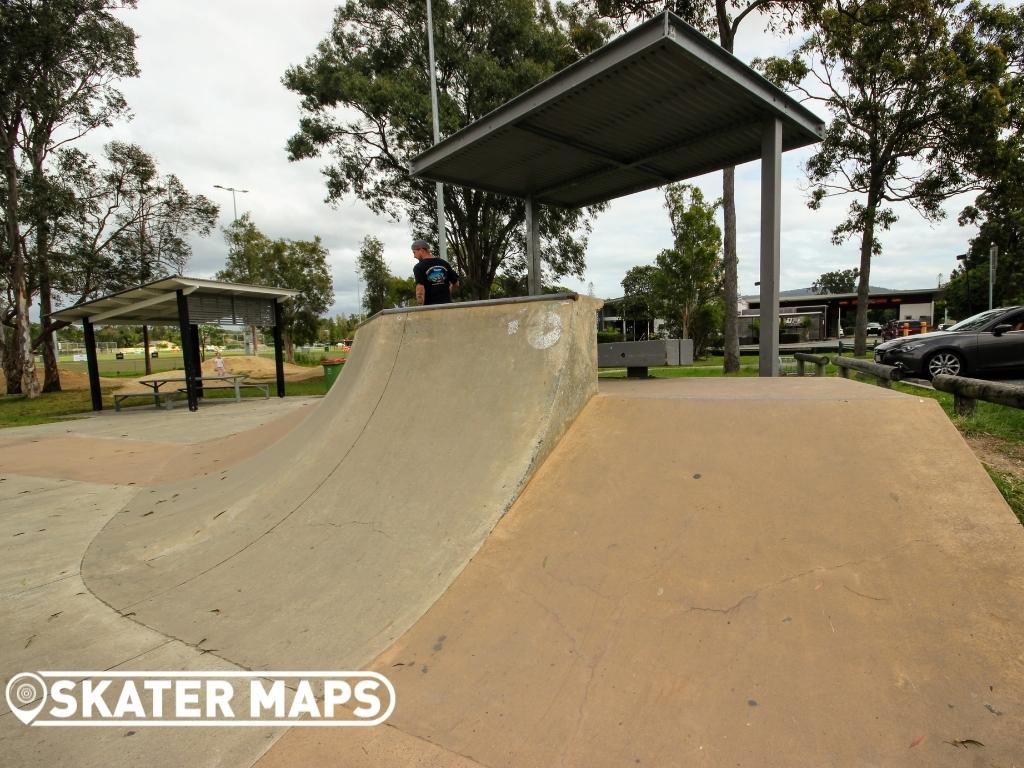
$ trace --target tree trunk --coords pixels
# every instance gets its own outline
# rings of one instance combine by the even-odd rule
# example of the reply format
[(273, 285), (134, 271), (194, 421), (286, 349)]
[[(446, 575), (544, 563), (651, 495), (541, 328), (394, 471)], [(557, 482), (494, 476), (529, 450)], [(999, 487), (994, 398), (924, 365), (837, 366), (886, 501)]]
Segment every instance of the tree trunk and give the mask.
[(860, 271), (858, 289), (854, 343), (854, 355), (859, 356), (866, 352), (866, 331), (869, 300), (870, 269), (874, 240), (874, 230), (875, 216), (878, 203), (877, 195), (870, 190), (864, 217), (864, 226), (862, 234), (860, 260)]
[(22, 395), (21, 378), (21, 365), (16, 346), (13, 329), (3, 326), (0, 330), (4, 337), (3, 348), (3, 371), (6, 383), (6, 395)]
[(250, 328), (252, 344), (252, 352), (253, 356), (257, 356), (258, 354), (257, 327), (253, 324)]
[(21, 383), (22, 393), (30, 399), (37, 398), (42, 391), (37, 376), (34, 353), (32, 347), (30, 315), (30, 298), (28, 294), (26, 265), (23, 257), (19, 255), (14, 258), (14, 267), (12, 271), (12, 280), (15, 297), (16, 318), (15, 316), (16, 354), (21, 361)]
[(149, 330), (148, 325), (143, 325), (142, 328), (144, 351), (144, 364), (145, 374), (149, 376), (152, 372), (152, 367), (150, 353), (150, 347)]
[[(7, 137), (5, 156), (5, 168), (8, 191), (6, 203), (7, 233), (10, 261), (10, 287), (14, 300), (15, 318), (14, 339), (9, 353), (20, 369), (21, 392), (32, 400), (40, 394), (40, 386), (37, 378), (31, 339), (31, 327), (29, 313), (30, 305), (27, 282), (27, 267), (21, 245), (20, 231), (18, 223), (18, 189), (17, 166), (13, 137)], [(7, 384), (9, 394), (11, 384), (10, 379)]]
[[(724, 351), (723, 372), (728, 373), (737, 373), (740, 369), (740, 361), (738, 335), (738, 258), (736, 246), (736, 210), (734, 180), (734, 167), (723, 169), (723, 195), (722, 202), (724, 219), (723, 244), (724, 279), (723, 284), (725, 321), (724, 326)], [(731, 20), (728, 15), (727, 0), (716, 0), (716, 11), (721, 47), (731, 54), (734, 49), (734, 40)]]
[(50, 223), (48, 214), (49, 202), (49, 191), (47, 187), (43, 166), (45, 159), (45, 145), (41, 148), (35, 147), (32, 154), (32, 173), (37, 192), (42, 198), (43, 205), (37, 205), (35, 249), (35, 268), (38, 281), (40, 303), (41, 341), (44, 372), (43, 392), (56, 392), (61, 390), (57, 356), (54, 347), (54, 334), (48, 326), (52, 309), (52, 290), (49, 260)]
[(36, 264), (39, 282), (40, 319), (43, 326), (41, 349), (44, 366), (44, 375), (43, 392), (57, 392), (61, 390), (58, 362), (55, 346), (54, 333), (48, 328), (49, 316), (52, 311), (52, 290), (48, 260), (48, 226), (39, 221), (37, 233), (37, 243)]
[(291, 334), (286, 329), (282, 334), (285, 350), (285, 354), (286, 362), (293, 364), (295, 363), (294, 350), (294, 345)]

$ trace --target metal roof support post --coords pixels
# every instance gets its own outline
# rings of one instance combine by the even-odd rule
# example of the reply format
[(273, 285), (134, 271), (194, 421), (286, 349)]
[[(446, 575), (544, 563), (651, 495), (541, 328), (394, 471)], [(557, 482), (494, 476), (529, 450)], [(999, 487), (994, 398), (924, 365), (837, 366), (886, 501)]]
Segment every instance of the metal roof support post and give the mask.
[(198, 400), (204, 397), (204, 390), (201, 378), (202, 374), (202, 362), (201, 339), (198, 324), (190, 324), (190, 334), (192, 350), (192, 359), (193, 369), (196, 374), (196, 396)]
[(274, 318), (273, 337), (275, 352), (275, 362), (276, 382), (277, 396), (283, 398), (285, 395), (284, 362), (283, 359), (283, 312), (281, 302), (275, 300), (274, 305)]
[(539, 221), (533, 197), (526, 197), (525, 203), (526, 248), (528, 271), (528, 295), (540, 295), (542, 291), (542, 285), (541, 264), (539, 242)]
[(765, 124), (762, 137), (761, 194), (760, 325), (759, 360), (759, 377), (776, 377), (779, 372), (779, 290), (780, 268), (781, 180), (782, 122), (774, 117)]
[(99, 377), (96, 345), (93, 324), (88, 318), (82, 318), (86, 353), (88, 374), (93, 411), (102, 411), (102, 394)]
[(190, 411), (198, 411), (198, 401), (195, 378), (198, 374), (194, 369), (192, 347), (192, 337), (189, 318), (188, 301), (182, 289), (176, 291), (183, 362), (185, 373), (185, 381), (188, 405)]

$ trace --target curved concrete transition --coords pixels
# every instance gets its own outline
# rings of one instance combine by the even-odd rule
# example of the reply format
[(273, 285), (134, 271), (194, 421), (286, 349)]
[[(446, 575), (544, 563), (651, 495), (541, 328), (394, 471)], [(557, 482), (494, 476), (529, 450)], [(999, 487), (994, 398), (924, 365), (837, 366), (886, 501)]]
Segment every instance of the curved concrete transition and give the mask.
[(394, 681), (398, 705), (387, 726), (371, 729), (292, 729), (263, 757), (257, 767), (427, 765), (439, 768), (538, 766), (786, 766), (1013, 766), (1024, 754), (1024, 531), (937, 402), (840, 379), (689, 379), (604, 383), (474, 559), (426, 614), (372, 665)]
[(406, 630), (448, 587), (519, 493), (522, 487), (596, 389), (595, 313), (601, 302), (583, 297), (554, 296), (525, 301), (485, 302), (381, 313), (364, 325), (341, 378), (309, 418), (268, 449), (234, 467), (203, 477), (141, 492), (92, 540), (81, 567), (86, 584), (101, 600), (145, 625), (252, 669), (355, 669), (365, 664)]

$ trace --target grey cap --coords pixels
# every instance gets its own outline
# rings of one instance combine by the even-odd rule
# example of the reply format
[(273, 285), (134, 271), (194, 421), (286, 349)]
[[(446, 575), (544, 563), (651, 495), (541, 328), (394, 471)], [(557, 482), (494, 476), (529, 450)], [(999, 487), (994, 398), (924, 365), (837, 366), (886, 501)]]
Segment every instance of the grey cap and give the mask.
[(429, 251), (430, 247), (428, 242), (422, 239), (417, 239), (412, 242), (411, 249), (414, 250), (423, 249)]

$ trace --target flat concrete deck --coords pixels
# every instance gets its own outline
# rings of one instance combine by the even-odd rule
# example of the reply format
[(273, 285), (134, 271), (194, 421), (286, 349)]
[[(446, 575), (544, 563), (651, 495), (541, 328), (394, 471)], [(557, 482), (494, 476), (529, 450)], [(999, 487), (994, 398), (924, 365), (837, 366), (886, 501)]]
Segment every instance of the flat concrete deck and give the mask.
[[(3, 684), (17, 672), (51, 669), (239, 670), (238, 666), (216, 654), (150, 628), (98, 600), (83, 582), (80, 569), (85, 549), (108, 522), (140, 493), (137, 487), (230, 467), (277, 441), (313, 411), (320, 398), (277, 398), (205, 405), (199, 412), (132, 409), (118, 413), (107, 411), (70, 421), (0, 431), (0, 668)], [(9, 711), (5, 700), (0, 699), (0, 763), (9, 766), (246, 766), (258, 758), (283, 729), (143, 729), (129, 735), (130, 729), (49, 729), (24, 727)]]
[[(973, 455), (935, 402), (840, 379), (602, 382), (601, 389), (469, 566), (424, 617), (372, 665), (395, 682), (399, 704), (387, 727), (356, 734), (302, 729), (288, 732), (258, 764), (260, 768), (294, 765), (569, 766), (1011, 766), (1024, 754), (1024, 532)], [(985, 747), (956, 745), (972, 739)]]

